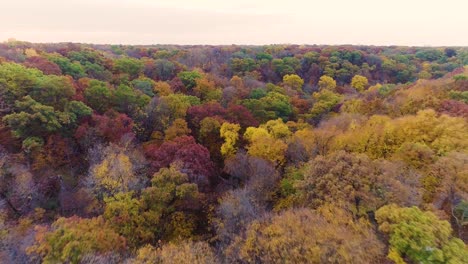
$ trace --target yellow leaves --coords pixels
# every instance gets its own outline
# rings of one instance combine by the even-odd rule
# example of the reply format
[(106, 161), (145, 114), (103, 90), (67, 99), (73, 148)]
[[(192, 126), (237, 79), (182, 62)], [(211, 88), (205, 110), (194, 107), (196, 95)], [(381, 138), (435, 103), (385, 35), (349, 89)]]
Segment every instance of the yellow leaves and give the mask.
[(24, 52), (25, 55), (27, 55), (25, 56), (29, 58), (30, 57), (38, 56), (38, 54), (36, 50), (32, 48), (26, 48)]
[(177, 244), (171, 243), (164, 245), (160, 248), (155, 248), (149, 245), (143, 247), (138, 250), (137, 257), (130, 263), (137, 264), (152, 264), (156, 263), (161, 264), (170, 264), (174, 263), (183, 264), (210, 264), (219, 263), (215, 255), (209, 245), (204, 242), (198, 242), (186, 241)]
[(159, 81), (158, 83), (157, 81), (154, 87), (154, 93), (158, 94), (160, 96), (167, 96), (173, 93), (173, 91), (171, 87), (168, 82)]
[(287, 146), (283, 141), (275, 139), (269, 138), (259, 138), (251, 144), (248, 148), (248, 154), (268, 160), (278, 165), (282, 165), (285, 161), (285, 154)]
[(251, 144), (247, 148), (250, 155), (262, 158), (272, 162), (277, 165), (283, 164), (285, 160), (284, 156), (287, 149), (287, 145), (284, 141), (289, 138), (291, 134), (288, 127), (280, 118), (276, 120), (271, 120), (257, 128), (253, 127), (249, 127), (244, 134), (244, 139), (248, 140)]
[(319, 89), (322, 90), (326, 89), (327, 90), (334, 91), (336, 87), (336, 81), (331, 77), (324, 75), (325, 76), (321, 76), (318, 83)]
[(445, 115), (437, 116), (437, 113), (431, 109), (419, 111), (417, 115), (406, 116), (396, 119), (392, 119), (387, 116), (382, 116), (376, 115), (369, 118), (369, 120), (359, 125), (355, 124), (353, 129), (349, 128), (348, 130), (337, 137), (334, 142), (334, 148), (364, 153), (373, 158), (385, 158), (397, 152), (405, 143), (412, 144), (416, 143), (427, 146), (440, 156), (452, 151), (459, 151), (466, 152), (468, 149), (468, 126), (464, 118), (452, 117)]
[(362, 92), (367, 88), (368, 84), (368, 79), (365, 77), (360, 75), (356, 75), (352, 78), (351, 85), (351, 86), (360, 92)]
[(283, 164), (285, 160), (284, 156), (288, 146), (284, 141), (289, 138), (291, 134), (288, 127), (280, 118), (276, 120), (271, 120), (257, 128), (255, 127), (248, 127), (244, 135), (244, 139), (248, 140), (251, 144), (247, 148), (250, 155), (264, 159), (272, 162), (275, 164), (279, 165)]
[(235, 155), (236, 151), (235, 145), (237, 141), (239, 136), (238, 133), (240, 129), (240, 125), (236, 124), (233, 124), (225, 122), (226, 123), (223, 123), (220, 129), (220, 136), (225, 139), (225, 142), (222, 144), (221, 149), (221, 154), (226, 157), (232, 156)]
[(260, 126), (260, 128), (262, 128), (266, 129), (271, 136), (277, 139), (284, 139), (288, 138), (291, 134), (291, 133), (288, 126), (279, 118), (280, 119), (275, 120), (271, 120), (267, 122), (267, 123)]
[(302, 91), (302, 87), (304, 84), (304, 80), (299, 76), (295, 74), (288, 74), (283, 77), (283, 84), (287, 87), (291, 88), (293, 90), (300, 92)]
[[(349, 222), (340, 226), (329, 222), (327, 218), (319, 212), (306, 209), (287, 210), (278, 215), (273, 215), (266, 219), (259, 221), (255, 221), (248, 227), (245, 237), (240, 238), (233, 243), (232, 248), (239, 247), (238, 251), (242, 262), (251, 263), (349, 263), (370, 263), (381, 257), (383, 246), (375, 236), (370, 228), (366, 224), (359, 221), (353, 222), (352, 218), (346, 215)], [(347, 214), (336, 209), (337, 217)]]
[(95, 183), (96, 187), (105, 191), (109, 193), (115, 193), (119, 191), (128, 191), (132, 181), (135, 176), (133, 172), (133, 166), (129, 156), (122, 152), (118, 152), (116, 153), (109, 153), (100, 164), (98, 164), (92, 168), (92, 173)]
[(271, 137), (267, 130), (263, 128), (248, 127), (246, 130), (246, 132), (244, 134), (244, 139), (248, 140), (252, 142), (253, 142), (262, 138), (269, 137)]
[(28, 254), (37, 254), (43, 257), (42, 263), (79, 263), (85, 254), (92, 254), (96, 253), (101, 254), (114, 251), (115, 252), (123, 251), (126, 247), (126, 243), (124, 238), (120, 236), (111, 229), (109, 227), (102, 217), (92, 218), (88, 219), (75, 216), (68, 218), (59, 217), (52, 225), (51, 231), (44, 227), (36, 227), (35, 244), (27, 249)]
[(179, 118), (175, 120), (169, 128), (165, 130), (165, 139), (166, 141), (173, 140), (174, 138), (190, 134), (192, 132), (191, 131), (188, 127), (187, 122), (183, 119)]

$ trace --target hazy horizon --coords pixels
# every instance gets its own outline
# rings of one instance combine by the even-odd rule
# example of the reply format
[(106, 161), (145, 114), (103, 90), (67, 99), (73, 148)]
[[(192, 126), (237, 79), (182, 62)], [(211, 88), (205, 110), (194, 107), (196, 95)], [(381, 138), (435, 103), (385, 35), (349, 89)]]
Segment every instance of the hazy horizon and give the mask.
[(239, 0), (234, 2), (207, 0), (192, 1), (184, 0), (164, 0), (160, 1), (140, 0), (90, 0), (72, 1), (46, 0), (40, 2), (29, 0), (19, 0), (3, 4), (0, 20), (0, 42), (10, 38), (37, 43), (51, 43), (66, 42), (98, 44), (151, 45), (161, 44), (190, 45), (257, 45), (280, 44), (318, 45), (430, 46), (468, 46), (468, 17), (464, 13), (468, 6), (464, 0), (428, 1), (417, 0), (409, 2), (402, 0), (377, 2), (369, 0), (359, 0), (351, 1), (333, 0), (325, 2), (294, 0), (286, 2), (261, 0), (253, 1)]

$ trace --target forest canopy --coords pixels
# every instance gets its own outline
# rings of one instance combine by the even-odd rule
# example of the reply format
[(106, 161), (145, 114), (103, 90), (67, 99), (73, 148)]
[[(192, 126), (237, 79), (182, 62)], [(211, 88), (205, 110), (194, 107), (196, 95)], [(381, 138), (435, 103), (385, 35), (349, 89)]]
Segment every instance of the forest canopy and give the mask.
[(11, 263), (464, 263), (468, 258), (468, 50), (462, 47), (409, 47), (284, 45), (251, 46), (101, 45), (67, 43), (49, 44), (9, 41), (0, 44), (0, 260)]

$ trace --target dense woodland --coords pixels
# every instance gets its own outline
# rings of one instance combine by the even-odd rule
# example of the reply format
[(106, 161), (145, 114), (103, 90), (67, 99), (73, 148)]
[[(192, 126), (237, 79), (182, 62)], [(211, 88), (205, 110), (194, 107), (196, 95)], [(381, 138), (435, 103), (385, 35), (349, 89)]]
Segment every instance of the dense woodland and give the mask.
[(297, 45), (245, 46), (136, 46), (73, 44), (36, 44), (12, 40), (0, 44), (0, 263), (453, 263), (468, 263), (468, 47), (454, 47), (301, 46)]

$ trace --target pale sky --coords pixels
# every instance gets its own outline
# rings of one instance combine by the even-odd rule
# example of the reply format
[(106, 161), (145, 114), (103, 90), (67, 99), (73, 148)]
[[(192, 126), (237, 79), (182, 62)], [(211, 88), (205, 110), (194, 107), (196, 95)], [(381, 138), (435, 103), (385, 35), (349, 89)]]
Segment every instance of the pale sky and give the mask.
[(468, 46), (468, 0), (319, 0), (237, 0), (233, 1), (219, 0), (30, 0), (0, 0), (0, 42), (12, 38), (34, 42), (72, 42), (114, 44), (306, 44), (352, 44), (430, 46)]

